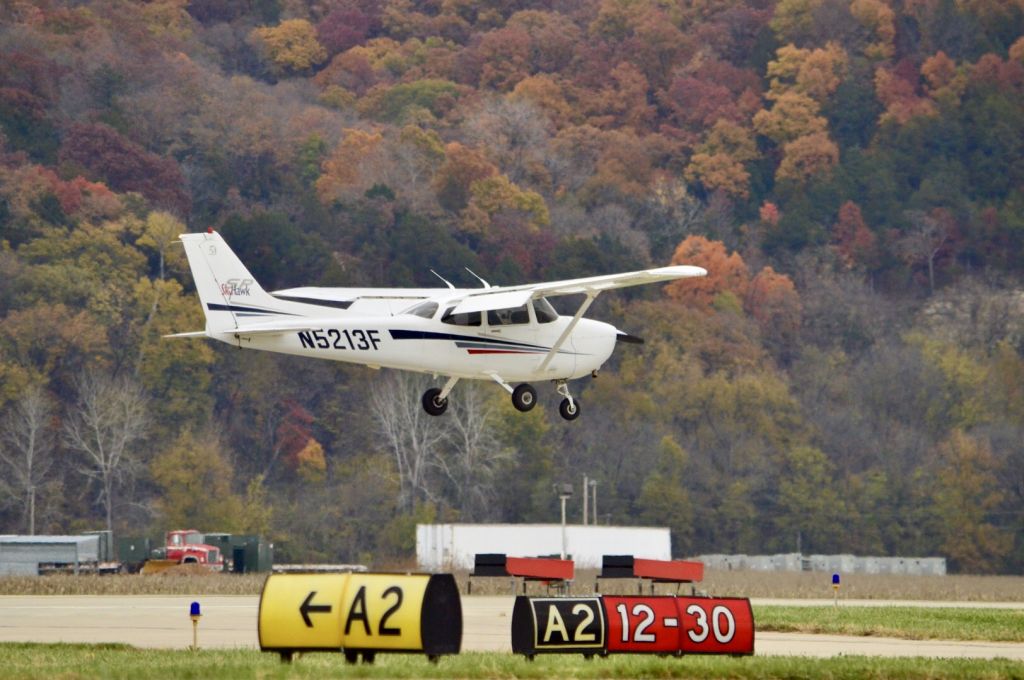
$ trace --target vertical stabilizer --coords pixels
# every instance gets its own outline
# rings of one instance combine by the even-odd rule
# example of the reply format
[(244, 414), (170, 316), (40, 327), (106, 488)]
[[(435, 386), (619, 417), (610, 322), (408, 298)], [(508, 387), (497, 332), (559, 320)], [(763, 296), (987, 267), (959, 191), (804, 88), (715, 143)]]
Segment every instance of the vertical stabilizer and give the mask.
[(206, 319), (206, 333), (211, 334), (234, 331), (247, 320), (276, 318), (282, 314), (282, 303), (264, 291), (219, 234), (211, 230), (207, 233), (183, 234), (179, 237), (183, 243)]

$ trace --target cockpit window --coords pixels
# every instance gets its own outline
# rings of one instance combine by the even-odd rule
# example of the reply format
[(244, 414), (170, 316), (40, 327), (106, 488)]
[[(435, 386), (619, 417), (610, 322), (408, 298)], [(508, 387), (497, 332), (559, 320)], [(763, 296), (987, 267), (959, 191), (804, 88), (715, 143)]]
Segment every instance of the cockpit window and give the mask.
[(494, 310), (488, 310), (488, 324), (492, 326), (513, 325), (521, 325), (529, 323), (529, 313), (526, 305), (515, 308), (509, 308)]
[(558, 315), (550, 303), (544, 298), (539, 298), (534, 301), (534, 309), (538, 324), (539, 323), (548, 323), (556, 321), (558, 319)]
[(466, 313), (453, 313), (454, 307), (449, 307), (440, 320), (444, 323), (460, 326), (481, 326), (481, 313), (478, 311)]
[(435, 302), (428, 301), (426, 302), (420, 303), (404, 311), (404, 313), (413, 315), (427, 319), (432, 319), (440, 306)]

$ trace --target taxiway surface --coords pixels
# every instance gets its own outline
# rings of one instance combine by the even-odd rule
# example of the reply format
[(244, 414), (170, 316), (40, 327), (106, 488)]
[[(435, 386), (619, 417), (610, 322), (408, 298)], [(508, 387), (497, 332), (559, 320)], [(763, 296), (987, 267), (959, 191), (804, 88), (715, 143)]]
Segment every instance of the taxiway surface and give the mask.
[[(258, 648), (257, 623), (259, 598), (255, 596), (181, 596), (0, 596), (0, 641), (36, 642), (121, 643), (150, 648), (188, 648), (192, 642), (192, 624), (189, 615), (190, 602), (199, 601), (204, 612), (199, 626), (199, 645), (204, 648)], [(757, 632), (755, 642), (756, 654), (828, 657), (839, 655), (914, 656), (949, 658), (1004, 658), (1024, 661), (1024, 643), (965, 641), (906, 640), (868, 637)], [(463, 597), (463, 651), (510, 651), (510, 626), (513, 597)], [(844, 601), (843, 606), (877, 606), (881, 605), (994, 607), (1024, 609), (1023, 603), (979, 603)], [(751, 600), (756, 604), (820, 604), (832, 601), (778, 600)]]

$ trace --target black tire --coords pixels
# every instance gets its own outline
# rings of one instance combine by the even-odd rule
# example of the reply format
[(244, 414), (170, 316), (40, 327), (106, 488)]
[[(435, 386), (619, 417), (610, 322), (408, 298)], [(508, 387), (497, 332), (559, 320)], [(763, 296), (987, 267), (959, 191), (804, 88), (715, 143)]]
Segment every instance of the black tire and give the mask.
[(559, 406), (559, 411), (564, 420), (570, 421), (574, 420), (580, 415), (580, 404), (578, 399), (570, 400), (567, 398), (562, 400)]
[(525, 383), (519, 385), (513, 390), (512, 397), (512, 402), (515, 408), (522, 412), (527, 412), (533, 409), (536, 404), (537, 398), (536, 390), (530, 385)]
[(422, 400), (422, 406), (427, 413), (433, 416), (440, 416), (447, 410), (448, 404), (448, 399), (441, 400), (437, 399), (441, 392), (440, 388), (429, 388), (423, 395)]

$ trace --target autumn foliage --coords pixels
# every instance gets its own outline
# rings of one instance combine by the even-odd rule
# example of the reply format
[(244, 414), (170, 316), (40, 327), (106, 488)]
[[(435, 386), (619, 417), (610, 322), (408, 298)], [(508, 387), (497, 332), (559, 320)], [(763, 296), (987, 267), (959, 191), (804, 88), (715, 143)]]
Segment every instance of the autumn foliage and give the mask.
[[(238, 522), (271, 534), (285, 559), (325, 562), (408, 557), (417, 521), (548, 521), (551, 483), (586, 473), (600, 482), (603, 521), (671, 526), (677, 553), (789, 551), (798, 532), (809, 551), (948, 555), (953, 569), (1021, 572), (1024, 405), (1020, 284), (1024, 268), (1024, 14), (1015, 0), (581, 0), (510, 3), (420, 0), (62, 2), (25, 0), (0, 8), (0, 532), (25, 531), (35, 497), (40, 529), (62, 532), (106, 521), (131, 536), (178, 521)], [(203, 328), (178, 233), (218, 228), (268, 291), (307, 285), (438, 286), (432, 270), (461, 287), (480, 285), (467, 268), (497, 286), (647, 269), (671, 262), (704, 266), (708, 277), (602, 295), (594, 314), (647, 339), (646, 345), (618, 349), (597, 380), (574, 383), (586, 426), (563, 429), (542, 407), (521, 418), (494, 385), (481, 385), (474, 411), (457, 386), (448, 419), (420, 422), (422, 437), (385, 445), (378, 413), (402, 413), (403, 398), (426, 390), (426, 377), (375, 409), (367, 396), (391, 378), (330, 363), (245, 354), (164, 335)], [(82, 412), (85, 374), (132, 382), (145, 403), (144, 435), (107, 490), (61, 428)], [(52, 465), (42, 480), (19, 476), (10, 416), (33, 406), (48, 412)], [(204, 506), (181, 492), (206, 486), (219, 498)], [(404, 447), (422, 445), (423, 465), (411, 473)]]
[(672, 283), (666, 286), (666, 294), (671, 298), (702, 310), (710, 312), (717, 297), (724, 293), (730, 293), (740, 300), (744, 300), (750, 281), (750, 273), (742, 257), (736, 251), (730, 254), (723, 243), (700, 236), (690, 236), (683, 240), (677, 248), (671, 260), (671, 264), (688, 264), (705, 268), (709, 272), (706, 277)]

